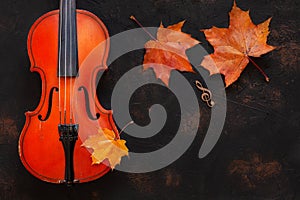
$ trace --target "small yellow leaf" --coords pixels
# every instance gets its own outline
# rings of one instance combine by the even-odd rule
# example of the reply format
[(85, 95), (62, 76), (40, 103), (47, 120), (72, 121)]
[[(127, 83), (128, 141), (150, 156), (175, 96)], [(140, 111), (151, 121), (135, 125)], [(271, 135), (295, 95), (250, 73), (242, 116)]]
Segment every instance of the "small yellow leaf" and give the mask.
[(120, 163), (122, 157), (124, 156), (128, 156), (128, 149), (125, 144), (127, 142), (124, 140), (118, 139), (115, 137), (115, 133), (111, 130), (106, 128), (99, 130), (99, 133), (91, 136), (86, 140), (85, 139), (84, 143), (81, 145), (87, 148), (93, 149), (93, 153), (91, 155), (92, 160), (92, 164), (99, 164), (105, 160), (106, 159), (108, 159), (111, 168), (114, 169), (116, 165)]

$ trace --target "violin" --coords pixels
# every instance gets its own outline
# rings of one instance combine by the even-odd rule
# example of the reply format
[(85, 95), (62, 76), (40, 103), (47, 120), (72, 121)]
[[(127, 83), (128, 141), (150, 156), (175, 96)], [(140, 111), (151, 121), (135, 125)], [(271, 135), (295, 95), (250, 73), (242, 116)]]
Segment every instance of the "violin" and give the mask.
[[(107, 69), (106, 62), (109, 50), (109, 37), (107, 29), (101, 20), (88, 11), (76, 9), (76, 0), (60, 0), (60, 9), (43, 14), (32, 26), (29, 33), (27, 42), (28, 52), (31, 64), (30, 71), (36, 72), (41, 76), (42, 88), (40, 101), (36, 109), (25, 113), (26, 121), (19, 139), (19, 156), (26, 169), (37, 178), (46, 182), (71, 184), (92, 181), (106, 174), (110, 169), (108, 159), (99, 164), (92, 164), (91, 154), (88, 149), (80, 145), (90, 136), (97, 133), (99, 128), (107, 128), (114, 131), (116, 138), (120, 135), (113, 120), (112, 111), (104, 109), (101, 105), (96, 94), (96, 83), (98, 73)], [(91, 59), (87, 59), (91, 53), (95, 56)]]

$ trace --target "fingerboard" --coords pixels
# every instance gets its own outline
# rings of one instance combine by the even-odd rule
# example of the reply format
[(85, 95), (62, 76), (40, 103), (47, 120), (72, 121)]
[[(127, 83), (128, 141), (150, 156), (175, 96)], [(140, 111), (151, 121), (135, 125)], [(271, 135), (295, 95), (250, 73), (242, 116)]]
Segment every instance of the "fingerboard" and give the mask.
[(59, 36), (58, 69), (58, 77), (73, 77), (77, 76), (78, 70), (78, 50), (77, 37), (76, 14), (76, 0), (60, 0), (59, 21)]

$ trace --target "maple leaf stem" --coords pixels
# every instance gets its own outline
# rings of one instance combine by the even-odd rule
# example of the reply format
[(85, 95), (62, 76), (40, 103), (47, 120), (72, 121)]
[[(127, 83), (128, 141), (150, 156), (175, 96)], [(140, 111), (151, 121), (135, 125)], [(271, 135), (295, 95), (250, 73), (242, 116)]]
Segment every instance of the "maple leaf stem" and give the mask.
[(120, 132), (119, 135), (123, 132), (124, 132), (125, 129), (130, 125), (134, 123), (134, 121), (131, 121), (125, 125)]
[(145, 32), (146, 33), (154, 40), (157, 41), (157, 39), (143, 26), (134, 16), (130, 16), (130, 19), (136, 22)]
[(252, 64), (258, 69), (265, 78), (265, 79), (268, 83), (270, 79), (267, 75), (261, 68), (262, 67), (259, 67), (248, 55), (247, 57)]

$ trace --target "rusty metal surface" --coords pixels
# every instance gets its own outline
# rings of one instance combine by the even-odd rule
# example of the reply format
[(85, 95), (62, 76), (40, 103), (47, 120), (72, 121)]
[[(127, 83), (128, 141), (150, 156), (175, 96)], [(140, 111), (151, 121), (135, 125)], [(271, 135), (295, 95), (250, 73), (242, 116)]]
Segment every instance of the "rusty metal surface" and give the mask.
[[(48, 184), (36, 179), (26, 171), (19, 160), (17, 149), (17, 139), (25, 121), (24, 112), (35, 108), (39, 101), (41, 85), (38, 75), (30, 73), (26, 45), (27, 35), (30, 27), (37, 18), (46, 12), (58, 8), (58, 1), (50, 0), (25, 0), (21, 1), (9, 0), (1, 0), (0, 5), (0, 56), (1, 60), (0, 87), (0, 199), (142, 199), (246, 199), (298, 199), (300, 186), (300, 112), (299, 77), (300, 73), (299, 2), (292, 0), (283, 1), (277, 0), (252, 1), (244, 0), (237, 0), (238, 6), (245, 10), (250, 9), (251, 16), (256, 24), (273, 16), (270, 28), (269, 44), (278, 46), (277, 50), (254, 60), (270, 75), (271, 81), (267, 84), (252, 64), (247, 67), (239, 80), (227, 89), (228, 107), (225, 126), (220, 140), (210, 154), (202, 160), (197, 157), (211, 111), (204, 104), (200, 106), (202, 116), (197, 137), (187, 152), (178, 160), (166, 168), (154, 172), (142, 174), (133, 174), (113, 171), (97, 181), (68, 188), (63, 185)], [(205, 41), (204, 35), (199, 30), (213, 26), (224, 27), (228, 26), (228, 14), (233, 2), (226, 0), (150, 0), (145, 1), (131, 0), (77, 0), (78, 7), (92, 12), (102, 19), (112, 35), (138, 26), (128, 18), (133, 15), (146, 26), (158, 26), (161, 20), (166, 25), (176, 23), (181, 20), (188, 19), (183, 30), (202, 42), (203, 46), (211, 53), (213, 48)], [(169, 142), (173, 135), (168, 134), (177, 129), (178, 115), (178, 104), (175, 97), (164, 88), (148, 85), (138, 90), (133, 97), (133, 102), (140, 102), (130, 105), (130, 111), (136, 122), (142, 125), (149, 123), (148, 108), (155, 103), (163, 104), (171, 117), (158, 137), (154, 139), (142, 140), (126, 137), (129, 148), (141, 151), (157, 149)], [(106, 108), (110, 108), (110, 101), (112, 89), (120, 77), (133, 66), (141, 64), (144, 51), (135, 51), (121, 58), (112, 64), (101, 80), (98, 92), (102, 94), (100, 100)], [(195, 75), (184, 75), (192, 80), (197, 79)]]

